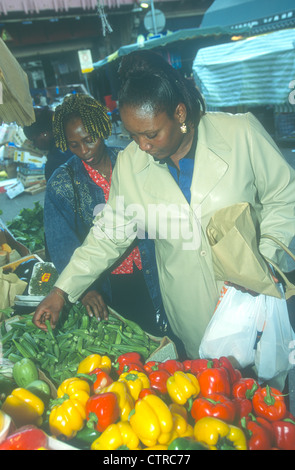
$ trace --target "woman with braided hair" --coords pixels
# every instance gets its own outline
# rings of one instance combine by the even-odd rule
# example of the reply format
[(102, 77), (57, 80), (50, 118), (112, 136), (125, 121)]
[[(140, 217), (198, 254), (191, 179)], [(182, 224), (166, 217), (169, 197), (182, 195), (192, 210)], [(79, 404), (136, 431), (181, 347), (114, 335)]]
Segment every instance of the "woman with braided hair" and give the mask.
[[(88, 95), (76, 94), (67, 96), (61, 105), (56, 108), (53, 119), (53, 130), (56, 146), (64, 152), (69, 149), (74, 155), (68, 162), (57, 169), (48, 182), (45, 195), (44, 214), (45, 233), (50, 257), (59, 272), (67, 265), (73, 253), (83, 242), (93, 224), (94, 212), (108, 201), (113, 169), (120, 149), (106, 146), (105, 140), (111, 135), (112, 126), (105, 107)], [(167, 326), (158, 283), (153, 240), (135, 240), (128, 251), (97, 279), (82, 293), (80, 298), (91, 316), (106, 319), (108, 314), (107, 304), (124, 316), (134, 320), (149, 332), (159, 335)]]

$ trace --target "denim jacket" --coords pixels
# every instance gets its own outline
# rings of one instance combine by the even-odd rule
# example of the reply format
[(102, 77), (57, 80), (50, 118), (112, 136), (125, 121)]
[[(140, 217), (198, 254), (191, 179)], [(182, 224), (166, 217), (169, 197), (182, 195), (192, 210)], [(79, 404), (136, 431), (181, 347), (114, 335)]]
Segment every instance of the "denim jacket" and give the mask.
[[(59, 273), (66, 267), (75, 249), (81, 245), (88, 233), (93, 223), (93, 215), (95, 207), (106, 202), (103, 191), (90, 177), (79, 157), (75, 155), (64, 164), (57, 168), (47, 183), (44, 207), (44, 224), (47, 247), (51, 259)], [(159, 284), (155, 255), (154, 241), (147, 238), (137, 240), (140, 251), (144, 278), (154, 306), (159, 326), (164, 332), (166, 328), (166, 316), (163, 307)], [(104, 273), (99, 280), (94, 282), (88, 290), (93, 289), (101, 290), (111, 301), (111, 288), (107, 273)], [(120, 149), (107, 147), (113, 168)]]

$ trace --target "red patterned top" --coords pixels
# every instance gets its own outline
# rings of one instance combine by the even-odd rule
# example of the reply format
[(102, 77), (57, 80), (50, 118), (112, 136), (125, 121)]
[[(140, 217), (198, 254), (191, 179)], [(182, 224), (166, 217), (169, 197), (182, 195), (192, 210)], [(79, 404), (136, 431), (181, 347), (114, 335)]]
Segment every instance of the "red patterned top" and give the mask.
[[(138, 247), (135, 247), (132, 251), (116, 269), (111, 274), (129, 274), (133, 272), (133, 262), (139, 270), (141, 270), (142, 266), (140, 253)], [(102, 188), (105, 198), (106, 203), (109, 197), (110, 188), (110, 184), (98, 171), (94, 169), (83, 161), (83, 164), (88, 173), (91, 178), (98, 186)], [(112, 176), (112, 169), (111, 167), (110, 181)]]

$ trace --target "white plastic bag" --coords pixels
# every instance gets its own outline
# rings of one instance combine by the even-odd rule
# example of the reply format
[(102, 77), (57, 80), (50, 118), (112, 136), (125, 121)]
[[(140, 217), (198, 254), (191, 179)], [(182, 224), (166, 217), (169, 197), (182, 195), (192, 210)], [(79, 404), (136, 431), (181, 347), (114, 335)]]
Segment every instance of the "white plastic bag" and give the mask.
[(264, 295), (253, 296), (247, 293), (242, 292), (232, 287), (228, 287), (223, 289), (222, 293), (212, 318), (207, 327), (199, 349), (199, 354), (201, 358), (217, 358), (223, 356), (227, 356), (238, 367), (243, 368), (254, 363), (257, 332), (260, 327), (260, 317), (264, 321), (265, 304)]
[(289, 371), (294, 365), (292, 358), (292, 349), (295, 345), (295, 334), (290, 323), (287, 305), (282, 286), (279, 285), (282, 295), (281, 299), (275, 297), (263, 295), (253, 296), (230, 287), (224, 289), (212, 318), (207, 327), (200, 346), (199, 352), (200, 358), (217, 358), (225, 355), (240, 369), (253, 364), (259, 383), (273, 381), (273, 385), (279, 389), (283, 388), (285, 380)]
[(277, 377), (278, 382), (277, 387), (281, 387), (279, 381), (283, 384), (289, 371), (294, 365), (290, 359), (291, 349), (294, 345), (295, 335), (290, 323), (286, 300), (284, 298), (280, 299), (268, 296), (266, 296), (265, 301), (266, 306), (265, 311), (263, 331), (260, 341), (257, 344), (257, 351), (255, 357), (255, 367), (259, 382), (269, 381)]

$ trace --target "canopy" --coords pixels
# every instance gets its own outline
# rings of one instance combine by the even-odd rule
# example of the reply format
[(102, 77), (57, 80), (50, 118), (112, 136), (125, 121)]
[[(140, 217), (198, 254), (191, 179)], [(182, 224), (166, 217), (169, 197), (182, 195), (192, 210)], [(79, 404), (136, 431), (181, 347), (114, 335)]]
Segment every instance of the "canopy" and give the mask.
[(273, 30), (275, 23), (282, 22), (286, 22), (293, 17), (292, 12), (295, 8), (294, 4), (294, 0), (215, 0), (205, 13), (201, 23), (201, 27), (228, 26), (232, 25), (238, 28), (246, 23), (252, 27), (256, 27), (260, 24), (266, 26), (271, 24)]
[[(95, 70), (97, 69), (131, 52), (136, 50), (147, 49), (151, 49), (167, 45), (177, 41), (193, 39), (200, 37), (210, 36), (217, 35), (215, 36), (228, 34), (232, 36), (232, 31), (227, 27), (218, 27), (198, 28), (190, 28), (177, 31), (173, 33), (167, 33), (167, 35), (147, 40), (142, 43), (136, 43), (120, 47), (119, 49), (105, 58), (93, 64)], [(245, 32), (250, 30), (250, 28), (246, 26), (243, 30)]]
[(240, 41), (199, 49), (193, 64), (193, 72), (196, 83), (205, 97), (206, 102), (209, 106), (218, 107), (245, 105), (251, 106), (270, 105), (282, 105), (288, 103), (288, 98), (291, 91), (289, 87), (290, 82), (295, 79), (295, 29), (289, 29), (252, 37)]

